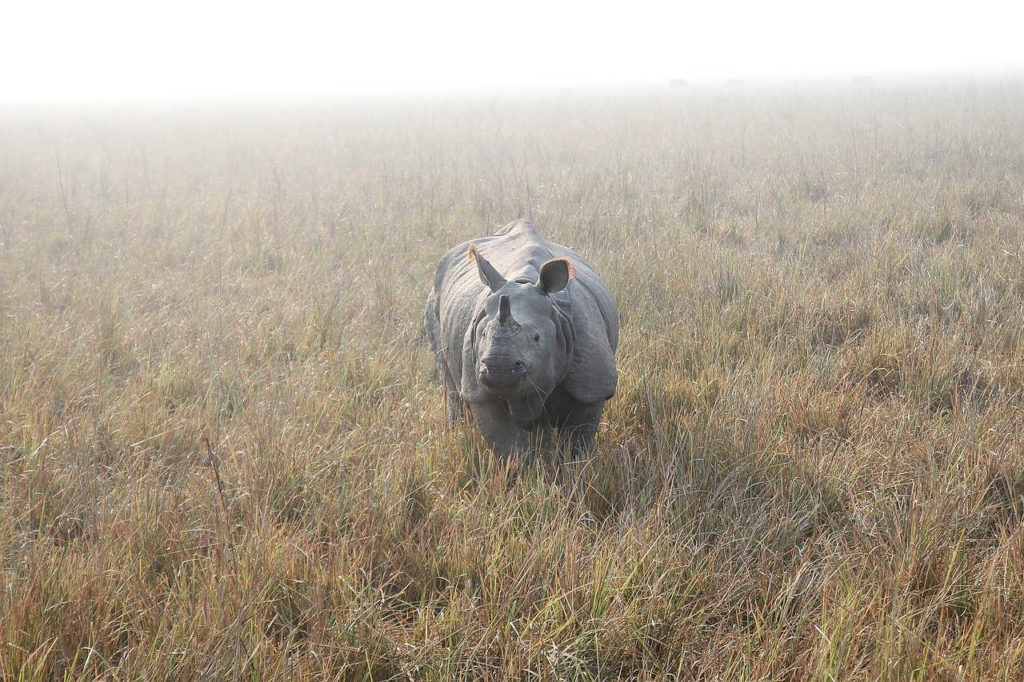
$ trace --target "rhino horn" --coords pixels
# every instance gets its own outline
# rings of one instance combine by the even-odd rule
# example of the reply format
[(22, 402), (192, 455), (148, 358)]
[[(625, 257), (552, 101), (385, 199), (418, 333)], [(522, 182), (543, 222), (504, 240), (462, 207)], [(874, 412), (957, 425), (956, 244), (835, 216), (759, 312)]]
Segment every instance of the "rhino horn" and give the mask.
[(504, 326), (515, 320), (512, 317), (510, 306), (510, 298), (506, 295), (501, 295), (499, 298), (499, 314), (498, 319), (499, 325)]

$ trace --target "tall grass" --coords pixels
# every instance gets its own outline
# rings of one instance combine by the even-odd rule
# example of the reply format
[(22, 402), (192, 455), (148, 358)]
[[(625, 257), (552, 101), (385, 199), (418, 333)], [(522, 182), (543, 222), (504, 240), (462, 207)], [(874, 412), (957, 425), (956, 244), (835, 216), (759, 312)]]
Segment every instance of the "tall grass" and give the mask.
[[(614, 678), (1019, 679), (1024, 666), (1024, 86), (1006, 82), (572, 97), (217, 108), (0, 112), (0, 679)], [(544, 233), (585, 253), (615, 293), (623, 315), (619, 393), (609, 404), (593, 458), (560, 464), (551, 455), (504, 467), (488, 453), (472, 426), (449, 430), (421, 319), (435, 263), (448, 246), (529, 215)]]

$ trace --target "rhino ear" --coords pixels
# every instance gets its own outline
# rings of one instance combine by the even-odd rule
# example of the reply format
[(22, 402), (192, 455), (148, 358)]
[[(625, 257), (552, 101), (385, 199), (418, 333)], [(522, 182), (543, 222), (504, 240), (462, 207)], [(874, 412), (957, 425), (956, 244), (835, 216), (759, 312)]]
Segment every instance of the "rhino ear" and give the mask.
[(575, 267), (567, 258), (557, 258), (546, 261), (541, 267), (540, 276), (536, 286), (545, 295), (563, 290), (567, 285), (570, 279), (576, 276)]
[(490, 288), (492, 292), (498, 291), (501, 287), (505, 285), (506, 281), (491, 264), (479, 254), (474, 244), (470, 244), (467, 251), (467, 257), (475, 262), (481, 282)]

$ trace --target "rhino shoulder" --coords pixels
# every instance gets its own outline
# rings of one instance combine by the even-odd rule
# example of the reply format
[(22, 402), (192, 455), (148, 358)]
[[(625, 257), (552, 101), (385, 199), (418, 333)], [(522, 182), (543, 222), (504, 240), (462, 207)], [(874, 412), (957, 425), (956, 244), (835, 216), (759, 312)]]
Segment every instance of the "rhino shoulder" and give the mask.
[[(575, 339), (571, 362), (562, 385), (571, 396), (582, 403), (591, 404), (602, 402), (612, 397), (616, 391), (618, 374), (614, 354), (618, 339), (618, 314), (610, 295), (602, 286), (596, 287), (581, 278), (573, 281), (570, 292), (573, 328)], [(599, 289), (604, 295), (596, 295), (592, 289)]]

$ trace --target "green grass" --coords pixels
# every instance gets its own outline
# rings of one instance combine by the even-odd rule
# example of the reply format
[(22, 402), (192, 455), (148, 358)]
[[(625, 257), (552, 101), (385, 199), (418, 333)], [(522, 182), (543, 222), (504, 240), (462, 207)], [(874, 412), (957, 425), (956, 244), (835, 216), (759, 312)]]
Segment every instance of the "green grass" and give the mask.
[[(1024, 670), (1024, 85), (1001, 83), (705, 91), (627, 96), (127, 110), (11, 110), (0, 114), (0, 679), (535, 678), (1020, 679)], [(559, 464), (551, 455), (504, 468), (489, 454), (472, 426), (450, 430), (421, 319), (435, 264), (447, 247), (528, 215), (546, 235), (581, 251), (605, 278), (622, 309), (619, 392), (608, 405), (593, 459)]]

